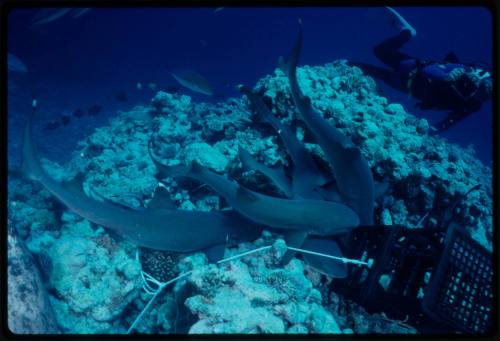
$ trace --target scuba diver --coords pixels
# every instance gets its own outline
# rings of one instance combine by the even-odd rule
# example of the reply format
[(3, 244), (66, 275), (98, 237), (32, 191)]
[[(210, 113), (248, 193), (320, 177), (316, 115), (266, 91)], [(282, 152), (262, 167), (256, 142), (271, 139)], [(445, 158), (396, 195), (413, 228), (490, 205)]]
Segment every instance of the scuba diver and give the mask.
[(386, 7), (392, 16), (393, 22), (400, 30), (398, 34), (378, 44), (374, 49), (374, 53), (377, 58), (393, 70), (364, 63), (351, 63), (363, 69), (369, 75), (382, 80), (394, 89), (408, 93), (418, 101), (415, 106), (423, 110), (435, 109), (448, 111), (446, 118), (436, 124), (434, 131), (439, 132), (445, 131), (471, 114), (478, 111), (484, 102), (490, 99), (492, 95), (492, 76), (486, 69), (472, 63), (461, 63), (452, 51), (440, 62), (416, 58), (399, 51), (403, 45), (416, 35), (416, 30), (396, 11), (390, 7)]

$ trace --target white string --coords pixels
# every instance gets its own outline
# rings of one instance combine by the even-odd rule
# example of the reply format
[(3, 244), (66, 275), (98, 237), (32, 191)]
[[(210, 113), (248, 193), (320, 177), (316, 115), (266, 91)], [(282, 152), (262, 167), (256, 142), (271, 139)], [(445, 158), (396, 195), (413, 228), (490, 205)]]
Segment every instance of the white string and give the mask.
[(173, 279), (168, 281), (160, 284), (160, 285), (152, 297), (144, 308), (141, 312), (136, 318), (130, 327), (127, 331), (127, 334), (131, 334), (130, 333), (135, 327), (142, 317), (152, 304), (156, 298), (162, 291), (165, 287), (174, 282), (183, 278), (192, 273), (192, 270), (173, 278), (175, 279)]
[(321, 253), (316, 252), (298, 248), (296, 248), (288, 246), (287, 248), (291, 250), (314, 255), (332, 259), (340, 261), (344, 263), (350, 263), (358, 265), (364, 265), (368, 266), (368, 263), (362, 261), (350, 259), (343, 257), (339, 257)]
[(260, 248), (248, 251), (228, 258), (224, 259), (218, 261), (217, 264), (221, 264), (221, 263), (229, 261), (249, 255), (260, 251), (265, 250), (272, 248), (272, 244), (268, 246), (260, 247)]
[[(143, 281), (143, 288), (146, 293), (153, 295), (141, 312), (134, 321), (127, 331), (127, 334), (130, 334), (142, 317), (165, 287), (191, 274), (194, 270), (190, 270), (166, 282), (160, 282), (152, 276), (145, 272), (141, 271), (141, 277)], [(358, 265), (364, 265), (368, 266), (368, 263), (362, 261), (339, 257), (303, 249), (286, 246), (290, 250), (306, 253), (318, 256), (332, 259), (340, 261), (344, 263), (350, 263)], [(248, 255), (272, 248), (274, 245), (268, 245), (223, 259), (216, 262), (218, 264), (231, 261)], [(151, 282), (158, 286), (155, 291), (148, 282)], [(136, 259), (139, 260), (138, 253), (136, 251)]]
[(429, 214), (429, 212), (428, 212), (420, 219), (415, 227), (416, 228), (420, 228), (420, 227), (425, 220)]

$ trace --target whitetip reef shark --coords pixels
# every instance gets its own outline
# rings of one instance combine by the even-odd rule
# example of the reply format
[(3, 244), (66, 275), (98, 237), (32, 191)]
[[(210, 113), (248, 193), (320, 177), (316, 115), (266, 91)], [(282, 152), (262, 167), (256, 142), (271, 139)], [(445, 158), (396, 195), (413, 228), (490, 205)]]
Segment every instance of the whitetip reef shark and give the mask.
[[(120, 236), (139, 246), (160, 250), (179, 252), (205, 251), (212, 261), (222, 259), (228, 237), (237, 241), (252, 241), (258, 237), (262, 231), (262, 227), (231, 210), (206, 212), (181, 210), (172, 209), (169, 196), (162, 187), (158, 187), (155, 196), (146, 209), (135, 209), (106, 200), (97, 200), (86, 195), (83, 189), (82, 177), (78, 176), (68, 183), (62, 183), (55, 180), (44, 170), (40, 162), (33, 140), (33, 114), (27, 121), (23, 135), (22, 160), (22, 170), (26, 177), (39, 183), (55, 197), (74, 213), (96, 224), (104, 226)], [(33, 104), (34, 113), (36, 108), (36, 100)]]
[[(312, 236), (336, 236), (348, 232), (360, 224), (371, 225), (373, 216), (374, 186), (369, 165), (353, 142), (325, 120), (313, 109), (310, 99), (302, 94), (295, 74), (302, 42), (302, 26), (288, 63), (283, 67), (289, 78), (292, 97), (307, 127), (315, 136), (332, 168), (341, 202), (324, 200), (326, 196), (317, 190), (329, 180), (327, 175), (321, 173), (308, 151), (298, 140), (289, 127), (273, 116), (260, 97), (244, 86), (238, 88), (246, 95), (260, 116), (276, 130), (282, 139), (294, 163), (292, 179), (286, 179), (283, 171), (272, 172), (264, 166), (259, 166), (244, 149), (240, 149), (239, 154), (244, 166), (258, 169), (271, 179), (288, 198), (276, 198), (252, 191), (241, 185), (203, 167), (195, 162), (187, 166), (167, 166), (161, 163), (151, 151), (151, 139), (148, 148), (150, 156), (162, 176), (187, 176), (207, 184), (228, 201), (234, 210), (205, 212), (174, 209), (168, 194), (160, 186), (147, 209), (133, 209), (105, 199), (97, 200), (88, 196), (84, 193), (80, 176), (66, 184), (55, 181), (41, 166), (32, 138), (32, 114), (26, 125), (23, 138), (23, 172), (32, 180), (37, 181), (72, 211), (90, 221), (103, 226), (139, 246), (176, 252), (205, 251), (212, 262), (222, 258), (228, 238), (238, 241), (250, 241), (258, 237), (264, 228), (283, 232), (288, 245), (296, 247), (304, 245), (313, 250), (341, 256), (341, 251), (335, 241)], [(337, 261), (304, 254), (304, 259), (315, 268), (333, 277), (344, 277), (347, 273), (345, 264)], [(281, 264), (286, 263), (294, 254), (288, 251)], [(33, 106), (34, 113), (37, 105), (35, 100)]]
[(263, 101), (261, 97), (256, 94), (249, 88), (241, 84), (238, 88), (240, 92), (246, 95), (255, 110), (261, 118), (272, 126), (281, 138), (293, 162), (292, 187), (293, 196), (314, 199), (320, 198), (320, 194), (313, 189), (323, 185), (329, 181), (318, 169), (312, 157), (309, 152), (302, 143), (298, 140), (296, 136), (289, 126), (284, 124), (272, 114)]
[(345, 233), (359, 225), (359, 219), (356, 213), (346, 205), (340, 203), (310, 199), (286, 199), (273, 197), (252, 191), (235, 182), (231, 181), (224, 176), (203, 167), (194, 160), (190, 165), (167, 166), (161, 163), (151, 151), (151, 140), (149, 146), (150, 156), (163, 177), (177, 177), (181, 176), (193, 178), (209, 186), (226, 199), (230, 206), (243, 215), (255, 222), (277, 229), (306, 231), (314, 235), (327, 236)]
[[(246, 218), (233, 210), (226, 210), (206, 212), (174, 209), (169, 195), (164, 187), (158, 186), (147, 208), (137, 209), (122, 205), (103, 198), (98, 200), (88, 196), (83, 189), (83, 178), (80, 174), (69, 182), (61, 183), (52, 178), (42, 167), (36, 147), (33, 142), (33, 119), (35, 115), (37, 103), (33, 100), (33, 113), (28, 119), (23, 132), (22, 163), (22, 172), (28, 179), (39, 183), (56, 198), (74, 213), (94, 223), (102, 226), (114, 233), (138, 246), (160, 250), (184, 253), (202, 251), (206, 254), (210, 262), (215, 262), (223, 258), (228, 239), (238, 243), (252, 241), (262, 234), (264, 226)], [(311, 255), (304, 255), (305, 260), (314, 268), (333, 277), (345, 277), (347, 273), (346, 265), (338, 261)], [(329, 242), (311, 237), (304, 244), (313, 251), (329, 250), (330, 254), (336, 251), (335, 247), (324, 248)]]
[(292, 97), (302, 119), (308, 128), (314, 135), (332, 169), (339, 193), (345, 203), (355, 210), (359, 216), (361, 225), (372, 225), (375, 194), (373, 177), (368, 163), (357, 146), (346, 136), (328, 122), (313, 108), (310, 98), (303, 94), (298, 82), (296, 71), (302, 45), (302, 24), (299, 19), (299, 30), (296, 41), (289, 58), (286, 63), (282, 59), (280, 64), (282, 69), (288, 77)]

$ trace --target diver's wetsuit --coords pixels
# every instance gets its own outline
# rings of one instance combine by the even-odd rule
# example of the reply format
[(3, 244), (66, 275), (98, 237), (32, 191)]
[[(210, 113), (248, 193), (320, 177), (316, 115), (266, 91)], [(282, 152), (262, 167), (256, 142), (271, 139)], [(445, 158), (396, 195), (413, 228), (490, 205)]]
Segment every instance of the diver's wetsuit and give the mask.
[(408, 29), (402, 29), (399, 34), (384, 41), (374, 48), (374, 54), (385, 64), (394, 70), (390, 70), (362, 63), (355, 63), (376, 78), (382, 78), (386, 83), (400, 91), (407, 92), (413, 97), (420, 101), (415, 105), (424, 110), (430, 109), (449, 110), (448, 116), (436, 125), (437, 131), (444, 131), (470, 114), (479, 110), (485, 98), (476, 94), (478, 88), (465, 75), (466, 71), (472, 67), (459, 63), (454, 54), (449, 54), (444, 62), (438, 62), (422, 60), (412, 57), (398, 50), (413, 37)]

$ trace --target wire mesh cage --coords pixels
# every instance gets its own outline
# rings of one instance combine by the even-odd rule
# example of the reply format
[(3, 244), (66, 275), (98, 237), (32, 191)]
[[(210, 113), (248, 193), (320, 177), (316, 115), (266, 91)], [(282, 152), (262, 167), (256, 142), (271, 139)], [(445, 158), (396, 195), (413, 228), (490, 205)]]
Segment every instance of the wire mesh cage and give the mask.
[(492, 312), (493, 286), (492, 254), (475, 241), (458, 225), (452, 224), (447, 228), (426, 228), (410, 229), (403, 226), (379, 227), (361, 227), (351, 233), (344, 243), (346, 254), (351, 258), (360, 259), (371, 264), (369, 268), (351, 267), (347, 278), (334, 280), (331, 285), (331, 289), (360, 304), (370, 312), (383, 312), (389, 317), (407, 321), (422, 332), (439, 333), (459, 332), (466, 333), (486, 333), (491, 326)]

